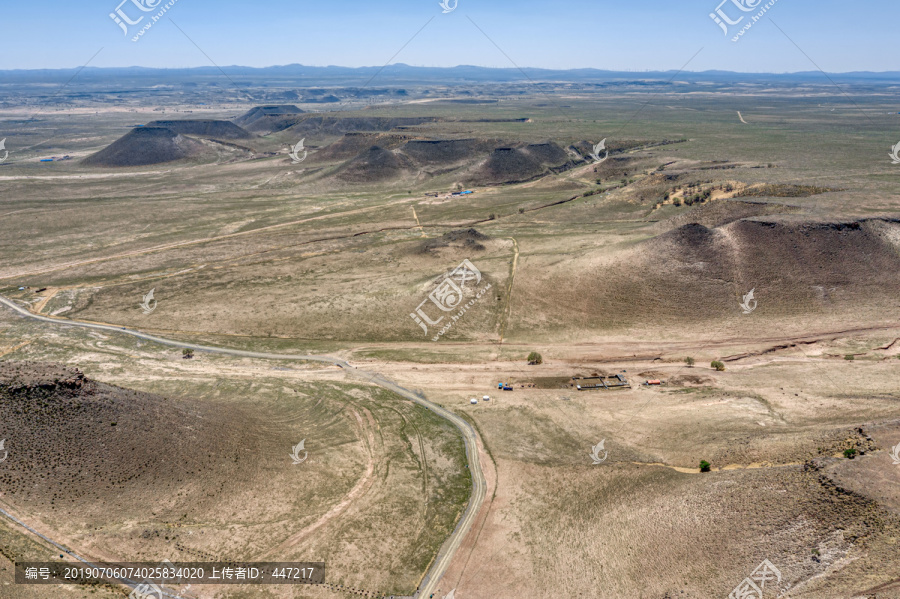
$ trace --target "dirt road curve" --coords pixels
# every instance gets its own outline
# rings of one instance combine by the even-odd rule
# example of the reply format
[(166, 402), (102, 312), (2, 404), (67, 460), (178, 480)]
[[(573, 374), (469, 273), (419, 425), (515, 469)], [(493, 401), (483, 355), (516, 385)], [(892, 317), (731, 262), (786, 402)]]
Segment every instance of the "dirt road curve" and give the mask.
[[(16, 524), (24, 528), (66, 554), (83, 563), (91, 567), (95, 567), (96, 565), (73, 552), (32, 528), (3, 509), (0, 509), (0, 513)], [(140, 582), (127, 579), (119, 579), (122, 583), (132, 587), (137, 586)], [(166, 597), (170, 597), (174, 599), (180, 599), (177, 595), (173, 595), (167, 592), (163, 591), (163, 593)]]
[[(359, 370), (343, 360), (327, 356), (262, 353), (193, 344), (166, 339), (123, 327), (83, 322), (57, 317), (50, 317), (34, 314), (1, 295), (0, 302), (25, 317), (51, 324), (109, 331), (115, 333), (125, 334), (164, 345), (204, 352), (262, 359), (314, 361), (333, 364), (343, 368), (348, 377), (361, 378), (404, 397), (422, 406), (454, 424), (462, 434), (473, 484), (472, 493), (466, 509), (450, 537), (445, 541), (424, 578), (415, 596), (427, 599), (434, 591), (484, 502), (486, 483), (479, 459), (476, 433), (473, 427), (461, 417), (386, 379), (379, 374)], [(0, 511), (14, 522), (30, 531), (36, 532), (5, 512)], [(64, 549), (75, 558), (87, 562), (73, 553)], [(59, 547), (56, 543), (42, 536), (43, 539)], [(122, 581), (134, 587), (134, 581)]]

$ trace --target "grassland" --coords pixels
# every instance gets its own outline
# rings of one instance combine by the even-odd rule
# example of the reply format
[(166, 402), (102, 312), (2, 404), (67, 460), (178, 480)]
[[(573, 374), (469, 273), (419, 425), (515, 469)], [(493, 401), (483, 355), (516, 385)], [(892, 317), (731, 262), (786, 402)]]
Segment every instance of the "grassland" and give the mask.
[[(606, 139), (612, 153), (602, 164), (580, 162), (533, 180), (498, 186), (476, 185), (470, 197), (442, 197), (464, 181), (465, 168), (411, 172), (372, 184), (340, 179), (346, 160), (327, 156), (341, 134), (304, 132), (310, 158), (293, 165), (285, 150), (300, 139), (291, 129), (241, 141), (242, 149), (219, 145), (189, 160), (129, 169), (87, 167), (75, 160), (41, 165), (35, 150), (0, 170), (6, 193), (0, 211), (0, 293), (45, 314), (130, 327), (188, 341), (256, 351), (329, 353), (386, 376), (471, 420), (479, 432), (492, 490), (478, 522), (444, 578), (438, 596), (510, 598), (595, 596), (723, 598), (766, 557), (780, 568), (794, 598), (876, 596), (865, 591), (899, 578), (892, 551), (900, 535), (899, 471), (887, 453), (900, 439), (897, 321), (900, 187), (887, 154), (898, 114), (879, 93), (814, 86), (796, 90), (608, 90), (501, 96), (499, 104), (399, 103), (353, 111), (342, 116), (440, 118), (386, 133), (424, 139), (475, 138), (507, 145), (552, 141), (561, 147)], [(448, 424), (392, 395), (348, 381), (338, 369), (205, 355), (185, 361), (175, 352), (124, 337), (31, 324), (0, 311), (0, 355), (7, 361), (38, 360), (75, 364), (96, 380), (237, 414), (245, 410), (267, 423), (226, 432), (231, 442), (252, 433), (256, 473), (230, 477), (216, 504), (196, 501), (201, 484), (149, 517), (136, 498), (101, 526), (98, 513), (45, 512), (29, 514), (80, 547), (102, 555), (175, 559), (164, 533), (191, 506), (176, 543), (225, 559), (267, 556), (328, 560), (331, 582), (389, 594), (412, 592), (467, 499), (469, 482), (461, 442)], [(39, 152), (86, 156), (115, 141), (134, 123), (160, 118), (156, 112), (49, 113), (9, 134), (27, 144), (50, 132), (56, 141)], [(463, 258), (473, 262), (492, 289), (437, 343), (408, 316)], [(498, 382), (625, 371), (635, 388), (615, 393), (520, 387), (474, 406), (468, 399), (496, 392)], [(303, 437), (314, 456), (300, 484), (286, 454)], [(361, 484), (367, 489), (326, 525), (304, 533)], [(191, 113), (193, 118), (232, 118), (251, 106), (237, 104)], [(487, 237), (475, 247), (463, 240), (435, 243), (447, 232), (471, 229)], [(30, 553), (24, 539), (4, 531), (3, 553)], [(610, 460), (594, 467), (587, 453), (603, 438)], [(138, 305), (152, 287), (159, 306), (147, 316)], [(748, 315), (739, 304), (752, 288), (760, 304)], [(545, 364), (527, 367), (524, 356), (536, 349)], [(650, 377), (669, 382), (659, 389), (638, 385)], [(312, 589), (308, 597), (342, 596), (330, 589)], [(710, 199), (687, 204), (684, 199), (708, 190)], [(699, 460), (710, 460), (713, 472), (699, 474)], [(721, 358), (728, 368), (718, 373), (707, 365)], [(899, 596), (887, 586), (876, 597)]]

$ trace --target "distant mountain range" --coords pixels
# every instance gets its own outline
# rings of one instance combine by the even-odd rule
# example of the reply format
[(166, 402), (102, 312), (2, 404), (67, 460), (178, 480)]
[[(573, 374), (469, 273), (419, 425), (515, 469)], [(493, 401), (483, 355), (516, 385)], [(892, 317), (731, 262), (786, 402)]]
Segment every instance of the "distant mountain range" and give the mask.
[[(829, 82), (824, 74), (817, 71), (789, 73), (745, 73), (715, 70), (702, 72), (652, 71), (643, 72), (590, 69), (557, 70), (534, 68), (491, 68), (465, 65), (443, 68), (413, 66), (399, 63), (383, 67), (308, 66), (296, 64), (260, 68), (239, 66), (166, 69), (131, 67), (64, 69), (0, 70), (0, 80), (7, 84), (65, 82), (78, 72), (77, 82), (94, 83), (101, 81), (122, 80), (160, 83), (193, 82), (207, 78), (223, 79), (223, 73), (237, 85), (367, 85), (409, 85), (425, 83), (459, 84), (529, 82), (575, 82), (580, 83), (622, 81), (675, 81), (729, 83), (799, 82)], [(900, 81), (900, 71), (885, 72), (863, 72), (829, 73), (828, 77), (837, 82), (881, 84)]]

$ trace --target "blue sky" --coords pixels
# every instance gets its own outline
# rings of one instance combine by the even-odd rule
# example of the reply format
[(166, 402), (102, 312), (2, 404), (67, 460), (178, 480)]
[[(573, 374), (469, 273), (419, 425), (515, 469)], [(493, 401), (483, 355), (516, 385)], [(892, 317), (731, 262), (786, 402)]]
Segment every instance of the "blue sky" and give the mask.
[[(90, 66), (183, 67), (217, 65), (270, 66), (288, 64), (360, 66), (383, 66), (408, 42), (392, 61), (421, 66), (452, 66), (462, 64), (498, 67), (592, 68), (634, 71), (680, 69), (700, 48), (704, 49), (686, 68), (692, 71), (714, 69), (750, 72), (783, 72), (816, 70), (805, 53), (827, 72), (900, 70), (895, 32), (900, 6), (896, 0), (870, 0), (862, 4), (829, 0), (779, 0), (736, 44), (708, 17), (722, 0), (459, 0), (456, 10), (444, 15), (437, 0), (256, 0), (179, 0), (137, 43), (129, 40), (109, 16), (122, 0), (48, 0), (33, 2), (5, 0), (0, 19), (1, 69), (65, 68), (84, 65), (102, 47)], [(131, 2), (163, 2), (169, 0), (127, 0), (121, 9), (133, 20), (143, 14)], [(733, 20), (743, 14), (728, 0), (722, 8)], [(798, 50), (772, 22), (773, 20), (803, 51)], [(428, 22), (416, 39), (409, 40)], [(742, 0), (753, 4), (764, 0)]]

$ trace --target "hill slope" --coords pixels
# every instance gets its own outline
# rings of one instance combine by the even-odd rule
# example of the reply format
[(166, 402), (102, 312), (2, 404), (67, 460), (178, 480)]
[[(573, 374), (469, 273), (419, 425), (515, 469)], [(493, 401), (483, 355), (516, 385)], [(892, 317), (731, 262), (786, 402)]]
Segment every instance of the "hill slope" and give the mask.
[[(548, 316), (540, 326), (604, 330), (626, 327), (685, 327), (712, 320), (730, 328), (759, 326), (764, 318), (767, 325), (755, 331), (763, 335), (775, 322), (800, 326), (811, 318), (834, 325), (870, 318), (878, 321), (888, 318), (900, 292), (900, 279), (886, 274), (900, 271), (900, 220), (879, 218), (842, 222), (799, 221), (788, 217), (763, 217), (738, 220), (715, 228), (692, 222), (620, 250), (589, 252), (566, 261), (566, 272), (542, 279), (541, 284), (521, 288), (512, 313), (521, 315), (514, 328), (523, 332), (537, 326), (538, 315)], [(731, 321), (742, 316), (741, 299), (753, 289), (758, 305), (751, 319)], [(538, 280), (545, 269), (539, 261), (522, 269), (518, 276)]]
[(357, 183), (366, 183), (396, 179), (412, 166), (409, 160), (405, 155), (388, 150), (376, 145), (362, 152), (343, 166), (337, 176), (342, 180)]
[(303, 111), (294, 105), (269, 105), (267, 106), (258, 106), (251, 109), (242, 115), (233, 120), (235, 124), (247, 130), (259, 133), (277, 131), (288, 127), (294, 122), (288, 118), (303, 113)]
[[(0, 480), (8, 501), (45, 510), (74, 508), (94, 512), (111, 503), (148, 509), (156, 501), (140, 506), (145, 493), (161, 493), (203, 473), (204, 478), (225, 480), (254, 470), (251, 464), (239, 464), (232, 460), (255, 441), (248, 434), (256, 418), (250, 414), (212, 409), (209, 405), (124, 389), (89, 379), (76, 369), (56, 364), (0, 361), (0, 412), (9, 458), (5, 461)], [(250, 427), (237, 426), (237, 422), (247, 422)]]
[[(418, 176), (432, 176), (437, 172), (446, 173), (456, 171), (470, 185), (497, 185), (531, 180), (572, 164), (570, 157), (562, 148), (553, 142), (497, 148), (498, 140), (480, 139), (411, 139), (404, 135), (353, 132), (347, 134), (317, 154), (317, 160), (350, 159), (341, 168), (338, 178), (346, 182), (363, 183), (374, 181), (386, 181), (414, 174)], [(374, 147), (390, 152), (391, 156), (383, 155), (377, 158), (373, 152)]]
[(102, 150), (83, 159), (80, 163), (90, 166), (123, 167), (151, 165), (185, 159), (199, 154), (203, 148), (202, 144), (164, 127), (144, 127), (134, 129)]
[(167, 128), (179, 134), (188, 135), (194, 135), (200, 137), (216, 139), (246, 139), (252, 137), (250, 133), (230, 121), (216, 120), (160, 120), (149, 123), (146, 127), (160, 127)]

